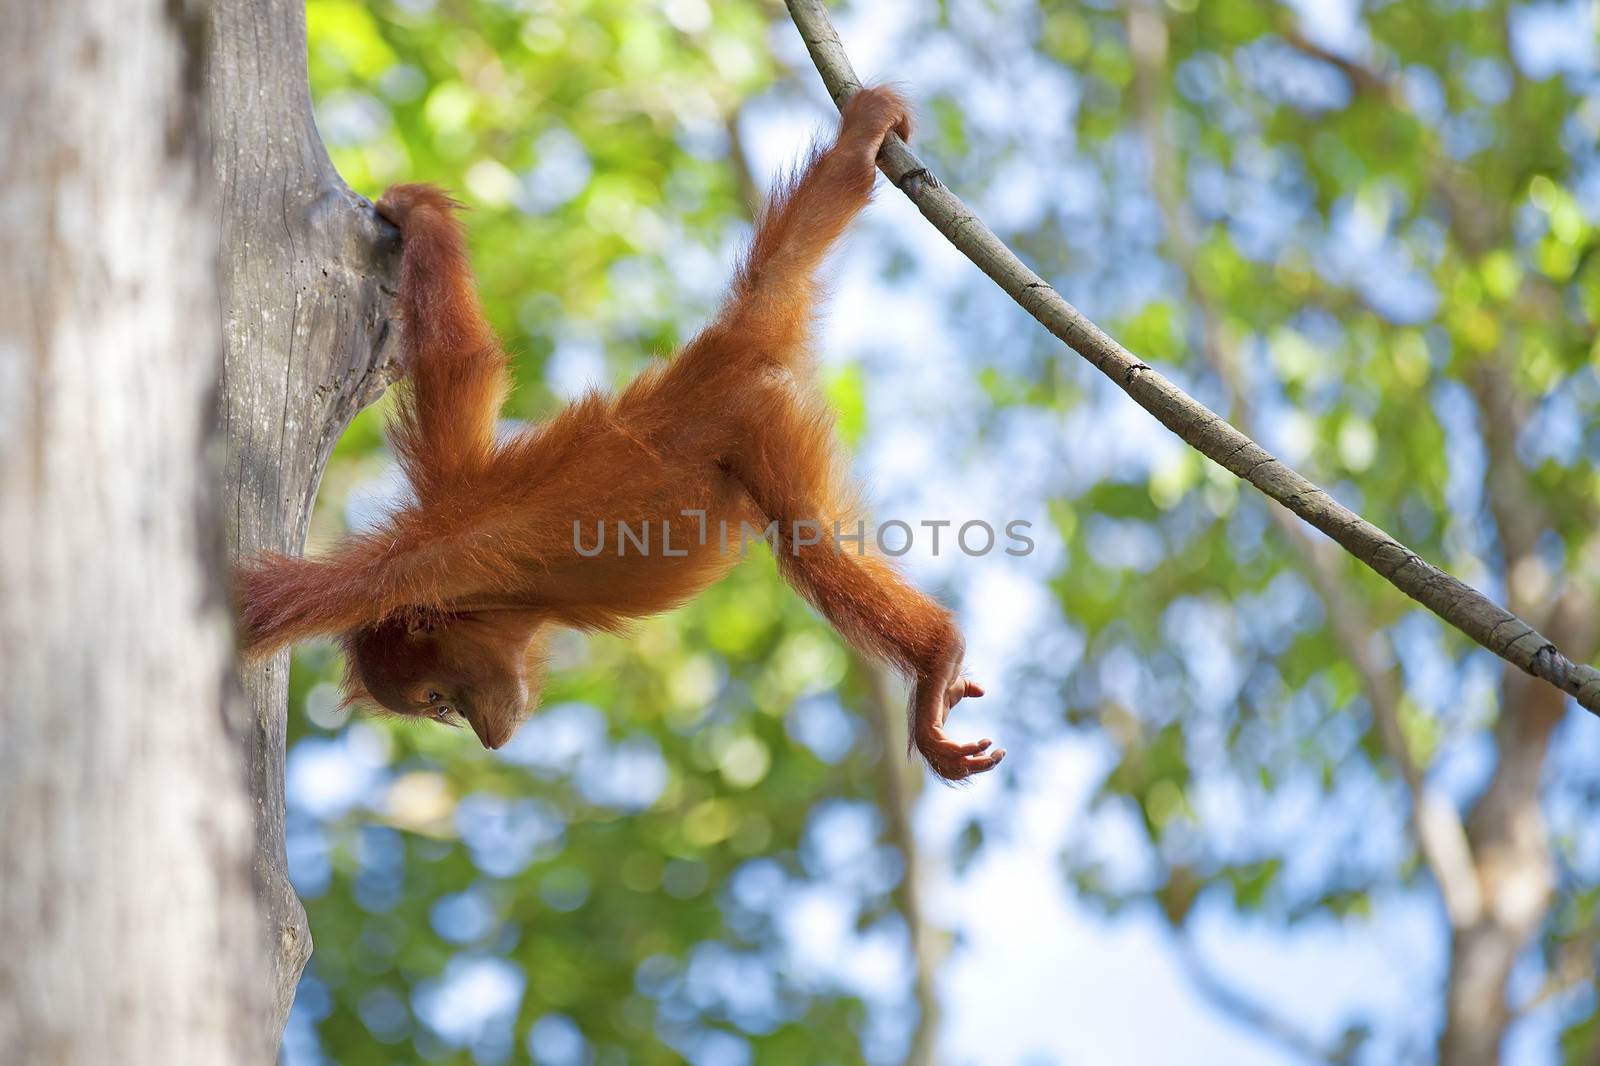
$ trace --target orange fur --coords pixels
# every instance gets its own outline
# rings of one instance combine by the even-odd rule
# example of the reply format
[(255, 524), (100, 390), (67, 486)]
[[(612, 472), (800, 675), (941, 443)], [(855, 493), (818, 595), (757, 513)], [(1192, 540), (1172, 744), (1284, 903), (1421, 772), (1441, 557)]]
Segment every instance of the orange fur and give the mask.
[[(536, 699), (540, 644), (553, 626), (615, 631), (631, 619), (672, 608), (719, 578), (737, 559), (740, 526), (779, 521), (778, 555), (784, 576), (857, 648), (900, 669), (915, 682), (910, 711), (914, 744), (940, 775), (956, 780), (997, 765), (1004, 752), (948, 739), (942, 725), (951, 704), (982, 690), (958, 677), (964, 643), (948, 612), (908, 584), (888, 560), (823, 543), (797, 547), (791, 534), (795, 520), (854, 528), (855, 500), (835, 450), (832, 415), (815, 388), (808, 347), (819, 266), (871, 195), (877, 153), (888, 130), (910, 134), (906, 106), (894, 92), (864, 89), (844, 108), (839, 136), (771, 196), (720, 316), (668, 363), (646, 371), (618, 395), (589, 394), (537, 427), (497, 443), (493, 426), (507, 391), (506, 356), (482, 316), (453, 200), (429, 185), (396, 185), (377, 207), (404, 235), (399, 296), (408, 382), (390, 433), (417, 500), (376, 532), (349, 538), (322, 559), (265, 556), (241, 568), (245, 652), (257, 656), (313, 634), (340, 634), (350, 660), (346, 692), (400, 713), (466, 720), (488, 747), (502, 744)], [(649, 554), (607, 548), (591, 558), (574, 546), (620, 524), (654, 531)], [(710, 532), (702, 545), (684, 511), (703, 511)], [(662, 522), (672, 525), (674, 555), (661, 551)], [(720, 545), (719, 523), (730, 529), (731, 549)]]

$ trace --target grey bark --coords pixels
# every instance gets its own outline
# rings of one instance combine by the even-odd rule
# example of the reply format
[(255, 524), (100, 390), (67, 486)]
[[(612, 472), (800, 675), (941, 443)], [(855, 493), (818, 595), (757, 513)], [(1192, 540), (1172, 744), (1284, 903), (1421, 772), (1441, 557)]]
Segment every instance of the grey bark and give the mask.
[[(314, 124), (307, 80), (304, 14), (301, 0), (217, 0), (210, 30), (205, 82), (210, 101), (212, 157), (219, 202), (224, 366), (218, 415), (226, 445), (222, 492), (228, 547), (232, 560), (270, 549), (297, 555), (303, 547), (316, 490), (331, 449), (355, 412), (380, 394), (388, 381), (390, 343), (388, 281), (397, 263), (398, 235), (336, 174)], [(284, 847), (284, 771), (288, 654), (243, 670), (247, 707), (239, 735), (247, 759), (256, 817), (255, 878), (267, 921), (274, 1020), (259, 1062), (271, 1060), (312, 944), (303, 909), (288, 880)]]
[[(1106, 376), (1182, 440), (1302, 518), (1407, 595), (1509, 663), (1573, 696), (1580, 705), (1600, 717), (1600, 670), (1568, 658), (1544, 635), (1476, 590), (1427, 562), (1381, 529), (1357, 515), (1117, 343), (1022, 262), (957, 196), (941, 184), (896, 135), (890, 134), (879, 155), (879, 167), (941, 233), (1033, 317)], [(841, 106), (861, 85), (827, 16), (824, 0), (787, 0), (788, 9), (833, 100)]]
[(216, 313), (216, 236), (198, 107), (204, 5), (166, 0), (56, 0), (9, 6), (0, 47), (0, 406), (0, 945), (0, 1060), (33, 1064), (238, 1063), (254, 1055), (265, 1014), (256, 910), (250, 877), (250, 817), (244, 769), (226, 720), (239, 703), (210, 445), (221, 352)]
[(1439, 1066), (1497, 1066), (1511, 1017), (1506, 997), (1513, 967), (1547, 915), (1554, 886), (1554, 874), (1539, 787), (1552, 731), (1565, 710), (1559, 694), (1520, 675), (1512, 675), (1502, 687), (1502, 712), (1496, 727), (1497, 769), (1471, 813), (1468, 826), (1485, 905), (1470, 921), (1453, 924), (1445, 1001), (1445, 1022), (1440, 1039)]

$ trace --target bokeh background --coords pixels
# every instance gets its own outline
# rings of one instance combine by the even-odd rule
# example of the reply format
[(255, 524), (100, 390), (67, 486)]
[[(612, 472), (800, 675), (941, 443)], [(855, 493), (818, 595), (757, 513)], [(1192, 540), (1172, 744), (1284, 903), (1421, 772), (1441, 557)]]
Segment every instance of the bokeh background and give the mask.
[[(1006, 300), (889, 188), (839, 254), (818, 358), (879, 518), (1032, 523), (1033, 552), (973, 557), (919, 535), (906, 565), (959, 610), (986, 698), (961, 705), (956, 728), (1010, 748), (1002, 768), (962, 789), (940, 788), (903, 757), (902, 688), (858, 661), (779, 579), (764, 548), (707, 596), (620, 639), (570, 637), (558, 643), (544, 708), (502, 752), (485, 753), (468, 732), (340, 715), (332, 648), (299, 652), (291, 692), (288, 849), (317, 943), (284, 1043), (287, 1063), (760, 1063), (1431, 1062), (1443, 1019), (1453, 947), (1437, 868), (1418, 851), (1413, 810), (1495, 846), (1485, 794), (1526, 800), (1514, 858), (1549, 876), (1509, 979), (1511, 1064), (1593, 1063), (1600, 1052), (1594, 972), (1600, 875), (1600, 722), (1534, 688), (1177, 441)], [(862, 76), (900, 82), (918, 105), (918, 152), (1043, 275), (1135, 351), (1414, 549), (1563, 636), (1574, 659), (1596, 654), (1600, 269), (1600, 91), (1595, 4), (1491, 0), (1058, 2), (873, 0), (834, 12)], [(490, 316), (517, 356), (511, 416), (534, 421), (592, 385), (613, 386), (680, 343), (713, 311), (761, 190), (835, 115), (781, 6), (752, 0), (310, 0), (310, 66), (320, 128), (346, 180), (371, 197), (395, 180), (437, 180), (469, 202), (472, 247)], [(397, 492), (378, 405), (341, 442), (323, 487), (311, 547), (372, 520)]]

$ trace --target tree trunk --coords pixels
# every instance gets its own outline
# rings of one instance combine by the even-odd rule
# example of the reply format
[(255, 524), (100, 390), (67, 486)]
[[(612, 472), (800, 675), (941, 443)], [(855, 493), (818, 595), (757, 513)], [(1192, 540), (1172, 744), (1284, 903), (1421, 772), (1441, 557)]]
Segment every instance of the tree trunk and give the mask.
[[(1512, 1015), (1507, 999), (1513, 967), (1546, 920), (1555, 888), (1555, 871), (1543, 808), (1542, 781), (1552, 735), (1566, 712), (1566, 698), (1559, 692), (1508, 666), (1502, 673), (1500, 716), (1495, 729), (1496, 769), (1469, 813), (1467, 828), (1482, 905), (1472, 920), (1453, 923), (1445, 1019), (1439, 1046), (1439, 1066), (1498, 1066)], [(1512, 354), (1500, 353), (1500, 362), (1484, 364), (1470, 384), (1477, 402), (1488, 456), (1487, 501), (1501, 547), (1510, 608), (1584, 659), (1593, 654), (1593, 637), (1559, 601), (1533, 595), (1514, 577), (1538, 557), (1540, 535), (1554, 522), (1540, 501), (1530, 496), (1526, 471), (1516, 457), (1516, 441), (1528, 421), (1506, 369)], [(1508, 219), (1476, 221), (1484, 232), (1508, 232)]]
[(239, 706), (210, 444), (219, 368), (215, 228), (199, 111), (204, 5), (171, 0), (55, 0), (8, 6), (0, 54), (0, 354), (0, 945), (0, 1057), (11, 1064), (239, 1063), (257, 1054), (266, 1002), (250, 873), (250, 817), (244, 769), (226, 720)]
[[(231, 559), (270, 549), (297, 554), (303, 547), (316, 490), (331, 449), (355, 412), (380, 394), (388, 381), (389, 305), (386, 284), (397, 264), (398, 236), (335, 172), (315, 127), (307, 82), (304, 13), (300, 0), (217, 0), (211, 24), (206, 82), (221, 228), (221, 298), (224, 362), (219, 414), (227, 448), (222, 491)], [(276, 1013), (269, 1043), (259, 1061), (271, 1061), (311, 946), (303, 910), (288, 881), (284, 845), (284, 763), (288, 654), (245, 668), (243, 677), (249, 712), (243, 737), (256, 813), (256, 882), (269, 930), (270, 978)]]
[(1541, 780), (1551, 735), (1566, 710), (1561, 692), (1508, 668), (1505, 672), (1504, 703), (1497, 729), (1497, 768), (1468, 821), (1485, 904), (1476, 921), (1453, 929), (1444, 1027), (1440, 1039), (1439, 1066), (1497, 1066), (1511, 1017), (1506, 998), (1513, 965), (1535, 936), (1549, 908), (1554, 885), (1554, 873), (1541, 801)]

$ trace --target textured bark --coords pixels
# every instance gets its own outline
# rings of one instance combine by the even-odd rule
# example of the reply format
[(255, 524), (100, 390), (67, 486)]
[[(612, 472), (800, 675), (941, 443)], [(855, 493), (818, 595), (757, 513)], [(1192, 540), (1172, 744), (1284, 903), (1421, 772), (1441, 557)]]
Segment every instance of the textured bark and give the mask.
[(266, 1014), (256, 908), (250, 877), (250, 816), (244, 769), (226, 721), (239, 704), (210, 443), (221, 350), (216, 314), (216, 236), (198, 105), (204, 5), (162, 0), (56, 0), (8, 6), (0, 53), (0, 315), (0, 945), (0, 1060), (21, 1064), (240, 1063), (254, 1056)]
[[(1113, 340), (1022, 262), (956, 195), (943, 186), (899, 138), (891, 133), (878, 157), (879, 167), (949, 241), (1047, 329), (1094, 366), (1182, 440), (1302, 518), (1407, 595), (1509, 663), (1573, 696), (1581, 706), (1600, 716), (1600, 670), (1568, 658), (1544, 635), (1476, 590), (1427, 562), (1381, 529), (1355, 514)], [(787, 0), (788, 9), (833, 100), (841, 106), (860, 86), (821, 0)]]
[[(332, 447), (354, 413), (381, 393), (388, 380), (389, 302), (385, 284), (396, 264), (397, 236), (336, 174), (315, 128), (307, 83), (304, 14), (300, 0), (218, 0), (211, 23), (206, 78), (221, 232), (221, 298), (224, 362), (219, 414), (225, 441), (223, 504), (230, 558), (270, 549), (298, 553), (303, 546), (316, 489)], [(287, 653), (243, 671), (248, 708), (239, 728), (255, 803), (257, 846), (254, 874), (267, 919), (275, 1022), (260, 1061), (270, 1061), (312, 945), (303, 910), (287, 878), (284, 845), (284, 761), (288, 660)]]

